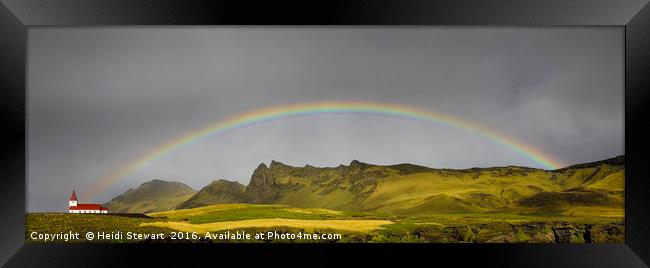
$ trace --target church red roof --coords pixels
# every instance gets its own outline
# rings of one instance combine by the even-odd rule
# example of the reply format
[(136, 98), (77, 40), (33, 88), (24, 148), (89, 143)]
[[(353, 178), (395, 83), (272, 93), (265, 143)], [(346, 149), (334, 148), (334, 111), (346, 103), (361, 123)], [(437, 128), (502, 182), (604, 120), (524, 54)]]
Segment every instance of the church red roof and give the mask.
[(104, 207), (99, 204), (77, 204), (77, 206), (70, 206), (69, 209), (72, 210), (108, 210), (108, 208)]
[(72, 194), (70, 198), (71, 201), (77, 201), (77, 199), (75, 191), (73, 190)]

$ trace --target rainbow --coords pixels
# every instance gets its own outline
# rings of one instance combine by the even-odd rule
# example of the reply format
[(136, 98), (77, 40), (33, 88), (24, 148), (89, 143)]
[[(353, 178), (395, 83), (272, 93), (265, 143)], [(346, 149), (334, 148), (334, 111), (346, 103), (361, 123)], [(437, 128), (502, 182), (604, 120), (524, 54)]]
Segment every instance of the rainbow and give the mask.
[(97, 181), (88, 191), (89, 197), (95, 197), (117, 181), (152, 162), (181, 148), (209, 136), (220, 134), (250, 126), (287, 118), (325, 114), (352, 114), (385, 116), (439, 124), (459, 128), (484, 137), (495, 143), (505, 147), (533, 161), (547, 169), (556, 169), (562, 167), (562, 164), (535, 148), (497, 131), (453, 116), (419, 108), (387, 103), (360, 101), (336, 101), (334, 102), (315, 102), (286, 105), (271, 107), (239, 114), (224, 120), (218, 121), (157, 146), (121, 168)]

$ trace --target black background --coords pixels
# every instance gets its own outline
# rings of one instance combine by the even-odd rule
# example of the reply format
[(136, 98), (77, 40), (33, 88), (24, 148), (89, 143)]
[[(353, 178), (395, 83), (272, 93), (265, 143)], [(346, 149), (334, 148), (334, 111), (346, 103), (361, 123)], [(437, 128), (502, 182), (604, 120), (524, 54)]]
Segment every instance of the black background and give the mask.
[[(3, 0), (0, 6), (0, 81), (2, 156), (0, 162), (0, 227), (0, 261), (10, 267), (39, 266), (111, 266), (155, 262), (167, 265), (178, 264), (185, 266), (202, 262), (212, 266), (231, 266), (254, 262), (269, 264), (305, 266), (329, 263), (339, 265), (380, 263), (415, 264), (426, 266), (455, 266), (465, 264), (502, 267), (540, 266), (605, 267), (645, 267), (650, 260), (650, 182), (650, 164), (648, 157), (650, 130), (650, 116), (648, 111), (650, 95), (650, 7), (645, 0), (618, 1), (610, 0), (514, 0), (502, 1), (468, 0), (452, 1), (380, 0), (314, 1), (241, 1), (121, 0), (111, 1), (89, 0)], [(486, 25), (509, 26), (616, 25), (625, 26), (625, 134), (626, 174), (626, 244), (569, 245), (511, 244), (356, 244), (329, 245), (251, 244), (166, 244), (24, 245), (25, 181), (25, 52), (27, 27), (41, 25), (70, 26), (79, 25), (180, 25), (186, 25)]]

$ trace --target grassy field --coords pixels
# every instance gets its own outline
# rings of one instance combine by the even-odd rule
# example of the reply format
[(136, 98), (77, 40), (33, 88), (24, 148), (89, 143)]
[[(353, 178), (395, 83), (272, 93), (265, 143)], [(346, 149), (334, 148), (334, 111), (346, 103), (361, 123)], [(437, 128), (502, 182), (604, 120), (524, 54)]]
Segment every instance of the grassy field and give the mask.
[[(27, 215), (26, 242), (41, 243), (30, 238), (33, 232), (43, 233), (80, 232), (107, 232), (166, 233), (167, 240), (145, 240), (119, 239), (93, 242), (381, 242), (454, 242), (469, 243), (473, 242), (486, 243), (589, 243), (624, 242), (624, 218), (615, 211), (605, 211), (594, 208), (585, 209), (575, 208), (577, 216), (542, 214), (521, 215), (506, 213), (477, 213), (435, 214), (412, 216), (396, 215), (383, 212), (353, 212), (316, 208), (299, 208), (281, 205), (220, 204), (196, 208), (152, 213), (145, 215), (138, 214), (124, 215), (79, 215), (60, 213), (32, 213)], [(340, 234), (336, 239), (268, 239), (264, 240), (228, 239), (203, 239), (206, 232), (229, 232), (244, 231), (250, 233), (277, 231), (306, 234)], [(172, 232), (196, 232), (197, 239), (188, 239), (175, 240), (169, 239)], [(70, 242), (88, 242), (82, 240)]]
[(151, 213), (146, 215), (156, 218), (164, 218), (171, 221), (186, 221), (193, 224), (200, 223), (207, 223), (221, 221), (248, 220), (249, 219), (271, 219), (276, 218), (291, 219), (314, 220), (351, 219), (389, 219), (394, 216), (387, 213), (361, 212), (347, 212), (318, 208), (299, 208), (282, 205), (262, 205), (240, 204), (219, 204), (189, 209), (175, 210), (164, 212)]
[(330, 229), (355, 232), (367, 232), (376, 230), (381, 228), (381, 226), (394, 223), (386, 220), (311, 220), (291, 219), (273, 218), (271, 219), (257, 219), (226, 221), (222, 221), (199, 224), (194, 224), (186, 222), (164, 222), (142, 223), (141, 226), (149, 226), (167, 228), (185, 232), (205, 232), (226, 230), (248, 228), (254, 227), (259, 228), (286, 227), (299, 228), (309, 232), (321, 229)]

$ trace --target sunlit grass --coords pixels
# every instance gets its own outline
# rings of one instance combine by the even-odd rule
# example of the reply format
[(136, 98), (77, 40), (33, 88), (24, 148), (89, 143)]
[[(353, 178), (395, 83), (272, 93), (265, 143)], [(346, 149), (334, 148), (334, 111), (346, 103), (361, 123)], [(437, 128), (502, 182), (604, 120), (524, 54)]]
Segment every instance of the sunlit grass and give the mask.
[(309, 220), (273, 218), (275, 219), (258, 219), (231, 221), (215, 222), (210, 223), (196, 224), (185, 222), (152, 222), (142, 223), (141, 226), (149, 226), (172, 229), (185, 232), (206, 232), (233, 229), (256, 227), (260, 228), (279, 227), (291, 227), (304, 229), (310, 231), (317, 229), (331, 229), (347, 231), (362, 232), (367, 232), (379, 229), (383, 225), (394, 223), (386, 220)]

